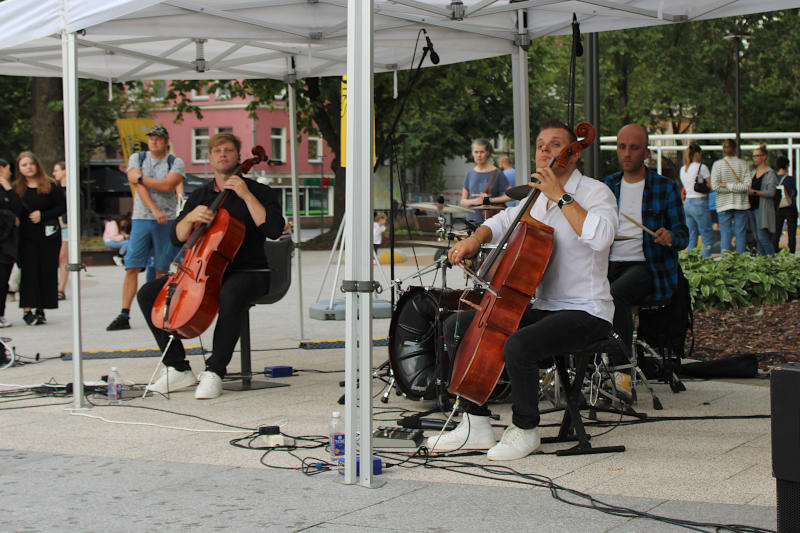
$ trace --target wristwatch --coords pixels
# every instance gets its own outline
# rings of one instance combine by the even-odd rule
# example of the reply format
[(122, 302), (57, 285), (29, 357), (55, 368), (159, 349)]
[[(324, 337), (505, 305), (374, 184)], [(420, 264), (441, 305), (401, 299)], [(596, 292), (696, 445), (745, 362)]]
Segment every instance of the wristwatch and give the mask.
[(572, 203), (574, 200), (572, 196), (568, 193), (564, 193), (559, 200), (557, 204), (560, 210), (564, 205)]
[(139, 176), (137, 179), (137, 183), (140, 184), (144, 183), (143, 182), (143, 176)]

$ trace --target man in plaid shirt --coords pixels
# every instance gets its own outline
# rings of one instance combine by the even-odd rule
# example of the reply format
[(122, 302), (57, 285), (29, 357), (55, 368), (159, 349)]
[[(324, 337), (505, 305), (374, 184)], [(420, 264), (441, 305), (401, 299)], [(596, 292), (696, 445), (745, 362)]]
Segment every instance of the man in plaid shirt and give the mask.
[[(611, 248), (608, 275), (615, 306), (613, 329), (627, 345), (631, 345), (633, 332), (632, 307), (647, 302), (664, 303), (670, 299), (678, 284), (678, 252), (688, 245), (688, 232), (681, 200), (680, 188), (675, 182), (645, 167), (644, 162), (649, 156), (647, 131), (640, 124), (630, 124), (623, 127), (617, 135), (617, 153), (621, 171), (606, 177), (605, 182), (618, 200), (619, 224), (617, 236)], [(623, 393), (630, 390), (629, 382), (620, 384), (621, 377), (615, 381)]]

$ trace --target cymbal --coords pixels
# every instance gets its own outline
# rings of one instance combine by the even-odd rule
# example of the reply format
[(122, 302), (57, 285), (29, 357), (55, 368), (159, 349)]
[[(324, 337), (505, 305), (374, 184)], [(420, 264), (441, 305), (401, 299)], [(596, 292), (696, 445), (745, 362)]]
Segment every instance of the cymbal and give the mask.
[(624, 241), (634, 239), (637, 237), (630, 236), (626, 236), (618, 235), (614, 237), (614, 241)]
[(503, 210), (507, 207), (503, 204), (504, 205), (485, 205), (475, 206), (474, 209), (482, 211), (498, 211)]
[(505, 191), (505, 194), (514, 200), (524, 200), (530, 193), (532, 189), (528, 184), (524, 184), (516, 186), (510, 188)]
[(472, 209), (450, 204), (442, 204), (434, 202), (416, 202), (407, 204), (407, 206), (411, 208), (442, 213), (458, 214), (467, 215), (472, 213)]
[(444, 249), (449, 249), (450, 245), (444, 241), (433, 241), (411, 240), (406, 241), (397, 241), (396, 246), (412, 245), (415, 246), (424, 246), (437, 248)]

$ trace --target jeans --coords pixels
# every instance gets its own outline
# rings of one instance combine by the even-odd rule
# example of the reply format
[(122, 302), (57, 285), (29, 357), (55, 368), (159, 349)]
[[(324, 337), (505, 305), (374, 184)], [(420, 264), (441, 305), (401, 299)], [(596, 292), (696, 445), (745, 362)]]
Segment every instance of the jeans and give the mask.
[(123, 256), (126, 254), (129, 242), (128, 238), (120, 241), (106, 240), (105, 239), (104, 243), (106, 247), (113, 249), (118, 251), (118, 255)]
[(698, 235), (702, 236), (702, 248), (701, 255), (706, 258), (711, 256), (711, 247), (713, 243), (712, 222), (711, 215), (706, 198), (690, 198), (685, 200), (684, 205), (684, 210), (689, 233), (689, 240), (687, 248), (692, 249), (697, 247)]
[(732, 250), (731, 243), (732, 237), (736, 236), (736, 252), (742, 253), (746, 253), (746, 239), (748, 210), (732, 210), (718, 211), (718, 215), (720, 227), (721, 243), (721, 251)]
[[(503, 350), (504, 361), (511, 385), (512, 423), (522, 429), (530, 429), (538, 426), (540, 420), (538, 404), (539, 396), (539, 375), (540, 361), (546, 361), (545, 366), (549, 366), (552, 357), (564, 355), (580, 350), (590, 344), (603, 338), (611, 331), (611, 323), (579, 310), (543, 311), (529, 308), (522, 317), (519, 329), (506, 340)], [(452, 359), (458, 344), (457, 333), (462, 336), (475, 315), (476, 311), (460, 311), (450, 316), (445, 320), (443, 328), (446, 348)], [(490, 410), (462, 398), (463, 411), (478, 416), (488, 416)]]
[(759, 215), (759, 209), (748, 211), (748, 220), (752, 231), (756, 239), (756, 244), (757, 250), (760, 255), (770, 256), (774, 256), (775, 252), (772, 243), (772, 234), (767, 229), (759, 227), (758, 221)]

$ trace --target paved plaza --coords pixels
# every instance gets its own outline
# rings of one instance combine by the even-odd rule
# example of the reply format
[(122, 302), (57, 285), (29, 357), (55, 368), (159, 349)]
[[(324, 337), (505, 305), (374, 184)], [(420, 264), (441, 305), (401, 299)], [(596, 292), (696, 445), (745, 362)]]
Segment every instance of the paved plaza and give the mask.
[[(559, 457), (553, 454), (565, 444), (544, 444), (540, 454), (500, 465), (488, 463), (484, 454), (461, 454), (433, 459), (424, 467), (416, 459), (397, 466), (403, 455), (382, 453), (385, 471), (374, 479), (386, 482), (380, 489), (343, 485), (335, 471), (317, 471), (311, 458), (311, 476), (300, 471), (302, 457), (325, 459), (324, 448), (269, 452), (233, 446), (229, 441), (246, 437), (259, 425), (278, 425), (287, 436), (322, 436), (343, 392), (345, 348), (301, 349), (297, 283), (280, 303), (252, 308), (250, 315), (254, 369), (285, 364), (295, 368), (295, 376), (269, 379), (290, 386), (245, 392), (228, 391), (211, 401), (195, 401), (192, 391), (125, 401), (122, 406), (107, 406), (104, 397), (89, 395), (94, 407), (73, 411), (71, 397), (0, 397), (0, 504), (2, 531), (175, 531), (194, 530), (482, 532), (489, 531), (651, 532), (679, 531), (685, 528), (652, 519), (634, 518), (619, 508), (706, 524), (742, 524), (775, 530), (775, 481), (771, 474), (770, 419), (745, 417), (770, 414), (768, 379), (686, 381), (686, 391), (675, 395), (665, 384), (654, 384), (665, 410), (654, 411), (646, 391), (640, 389), (637, 409), (651, 416), (649, 422), (587, 426), (594, 446), (624, 444), (625, 453)], [(73, 363), (58, 356), (72, 349), (72, 303), (76, 295), (72, 286), (60, 309), (48, 311), (46, 326), (25, 326), (16, 303), (9, 302), (6, 315), (15, 325), (2, 332), (27, 364), (0, 371), (0, 384), (71, 383)], [(132, 310), (131, 331), (106, 332), (105, 328), (119, 311), (123, 270), (103, 265), (81, 273), (82, 341), (86, 351), (147, 349), (156, 347), (138, 309)], [(320, 289), (330, 251), (303, 252), (303, 341), (345, 339), (345, 322), (310, 320), (308, 310)], [(83, 360), (85, 382), (97, 381), (116, 365), (124, 380), (146, 384), (158, 362), (154, 356)], [(393, 425), (405, 410), (419, 411), (435, 407), (433, 402), (411, 400), (392, 394), (386, 404), (374, 399), (376, 425)], [(417, 271), (409, 249), (401, 249), (407, 260), (397, 268), (396, 278), (407, 278)], [(552, 484), (593, 496), (597, 507), (613, 506), (614, 515), (590, 508), (590, 501), (566, 490), (552, 490)], [(510, 420), (510, 405), (497, 404), (497, 436)], [(554, 436), (561, 413), (545, 415), (543, 435)], [(375, 338), (387, 337), (390, 319), (376, 319), (373, 324)], [(432, 274), (404, 281), (404, 286), (441, 284)], [(374, 367), (388, 360), (387, 347), (378, 345), (373, 352)], [(187, 341), (187, 346), (211, 346), (211, 328), (200, 339)], [(460, 272), (448, 272), (448, 287), (464, 287)], [(431, 249), (418, 250), (421, 268), (432, 263)], [(195, 373), (203, 370), (200, 354), (190, 357)], [(332, 285), (333, 268), (321, 293), (327, 299)], [(619, 422), (619, 415), (600, 414), (600, 421)], [(379, 394), (384, 383), (374, 379), (373, 394)], [(238, 351), (228, 371), (239, 370)]]

